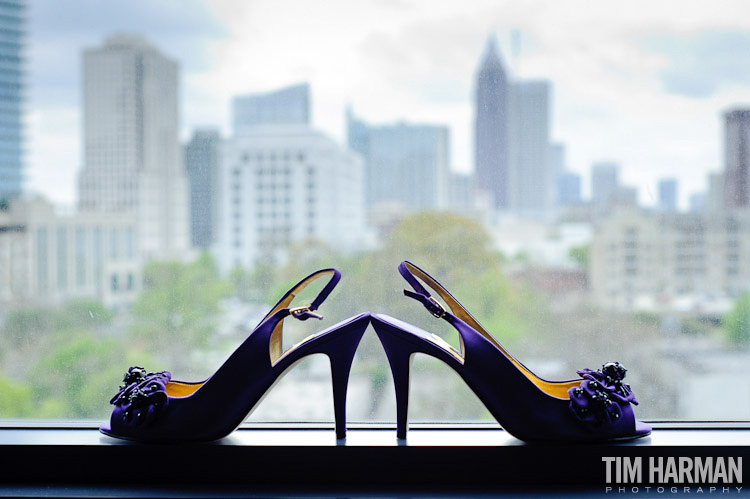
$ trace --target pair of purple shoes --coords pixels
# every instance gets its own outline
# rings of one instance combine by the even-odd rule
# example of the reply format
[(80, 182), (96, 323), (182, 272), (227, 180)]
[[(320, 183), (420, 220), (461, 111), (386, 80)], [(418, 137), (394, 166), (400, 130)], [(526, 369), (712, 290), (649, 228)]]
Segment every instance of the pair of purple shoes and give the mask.
[[(164, 442), (211, 441), (224, 437), (237, 428), (284, 372), (307, 355), (318, 353), (327, 354), (331, 363), (336, 436), (344, 439), (346, 431), (346, 396), (349, 374), (355, 352), (368, 325), (372, 324), (385, 350), (393, 374), (397, 403), (397, 438), (406, 439), (410, 366), (415, 353), (423, 353), (441, 360), (453, 368), (480, 399), (506, 431), (523, 441), (612, 441), (633, 439), (649, 435), (652, 427), (636, 420), (631, 405), (637, 402), (629, 386), (623, 382), (626, 370), (617, 362), (607, 363), (599, 370), (578, 370), (579, 379), (567, 381), (547, 381), (538, 377), (507, 351), (443, 286), (414, 264), (404, 261), (398, 270), (415, 291), (404, 290), (405, 295), (422, 303), (434, 317), (448, 321), (460, 334), (459, 352), (422, 329), (385, 315), (364, 313), (332, 326), (286, 351), (282, 351), (282, 323), (287, 316), (302, 320), (323, 318), (315, 312), (341, 279), (336, 269), (324, 269), (311, 274), (287, 292), (242, 344), (210, 378), (201, 382), (172, 381), (170, 372), (148, 373), (140, 367), (130, 367), (119, 392), (110, 400), (114, 407), (109, 423), (102, 424), (100, 430), (108, 436), (144, 442)], [(290, 307), (292, 301), (304, 287), (322, 276), (330, 276), (330, 280), (311, 304), (305, 307)], [(423, 283), (434, 290), (450, 311), (426, 290)]]

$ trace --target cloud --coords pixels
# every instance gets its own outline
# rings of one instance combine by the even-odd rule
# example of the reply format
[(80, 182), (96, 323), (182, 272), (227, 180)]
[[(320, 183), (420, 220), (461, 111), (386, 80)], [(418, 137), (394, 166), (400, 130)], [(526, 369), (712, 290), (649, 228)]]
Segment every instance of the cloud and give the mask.
[(693, 98), (704, 98), (714, 95), (720, 87), (727, 85), (750, 85), (750, 31), (728, 31), (708, 30), (695, 33), (681, 34), (672, 33), (666, 34), (652, 34), (644, 35), (641, 42), (642, 49), (665, 56), (666, 63), (659, 73), (665, 92)]
[(166, 42), (179, 39), (183, 42), (192, 38), (198, 38), (221, 36), (225, 34), (223, 26), (202, 0), (164, 0), (157, 3), (147, 0), (131, 0), (127, 2), (111, 2), (103, 3), (97, 0), (77, 0), (73, 2), (58, 2), (54, 0), (32, 0), (30, 13), (35, 37), (42, 40), (77, 39), (84, 39), (93, 34), (97, 37), (103, 33), (122, 30), (131, 31), (135, 29), (141, 32), (148, 33), (160, 42)]
[(29, 66), (31, 79), (33, 105), (56, 107), (77, 105), (79, 95), (81, 51), (85, 48), (99, 46), (108, 35), (118, 32), (136, 32), (142, 34), (168, 56), (186, 63), (185, 69), (189, 71), (205, 70), (211, 63), (207, 49), (207, 41), (225, 36), (222, 25), (207, 7), (200, 0), (164, 1), (156, 3), (145, 0), (133, 0), (126, 2), (102, 2), (95, 0), (78, 0), (74, 2), (59, 2), (52, 0), (31, 0), (28, 13), (29, 29), (27, 37)]

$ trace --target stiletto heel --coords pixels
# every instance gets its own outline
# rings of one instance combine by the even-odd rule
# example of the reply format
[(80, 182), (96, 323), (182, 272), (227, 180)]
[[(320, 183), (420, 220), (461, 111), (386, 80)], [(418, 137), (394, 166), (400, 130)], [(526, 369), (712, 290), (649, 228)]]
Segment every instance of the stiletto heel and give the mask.
[(397, 412), (397, 438), (405, 440), (408, 429), (408, 412), (410, 377), (413, 355), (418, 349), (389, 332), (390, 326), (380, 322), (372, 324), (376, 333), (384, 348), (392, 372), (395, 389)]
[(330, 348), (326, 353), (330, 359), (333, 391), (334, 414), (336, 439), (344, 439), (346, 435), (346, 401), (350, 371), (357, 348), (366, 329), (369, 324), (369, 319), (353, 323), (346, 328), (351, 332), (346, 332), (339, 337), (334, 348)]
[[(314, 273), (302, 280), (283, 296), (261, 322), (237, 349), (211, 377), (201, 382), (188, 382), (173, 380), (170, 372), (148, 373), (141, 367), (131, 367), (125, 375), (120, 391), (110, 401), (114, 408), (109, 422), (101, 425), (100, 432), (118, 438), (148, 442), (191, 442), (216, 440), (229, 434), (246, 418), (283, 374), (306, 356), (318, 353), (327, 354), (331, 364), (336, 436), (344, 439), (346, 430), (346, 396), (349, 374), (356, 349), (369, 323), (369, 314), (365, 313), (348, 319), (302, 341), (283, 351), (282, 331), (284, 319), (290, 316), (298, 320), (323, 319), (316, 311), (340, 280), (340, 273), (335, 269), (325, 269)], [(290, 308), (291, 302), (308, 284), (323, 276), (331, 276), (329, 281), (309, 306)]]
[[(406, 261), (399, 266), (399, 271), (415, 291), (404, 290), (404, 294), (422, 303), (434, 317), (445, 320), (459, 332), (460, 348), (456, 350), (441, 338), (402, 321), (385, 315), (372, 314), (371, 321), (388, 357), (394, 380), (397, 402), (397, 438), (405, 438), (407, 431), (410, 363), (415, 353), (423, 353), (439, 359), (454, 369), (474, 392), (504, 429), (517, 438), (527, 441), (554, 440), (577, 441), (605, 441), (634, 439), (650, 434), (652, 427), (635, 419), (631, 404), (638, 404), (629, 386), (623, 382), (626, 370), (617, 362), (605, 363), (600, 370), (583, 369), (576, 372), (581, 378), (567, 381), (548, 381), (540, 378), (509, 353), (443, 286), (416, 265)], [(422, 283), (433, 289), (446, 304), (447, 308), (426, 290)]]

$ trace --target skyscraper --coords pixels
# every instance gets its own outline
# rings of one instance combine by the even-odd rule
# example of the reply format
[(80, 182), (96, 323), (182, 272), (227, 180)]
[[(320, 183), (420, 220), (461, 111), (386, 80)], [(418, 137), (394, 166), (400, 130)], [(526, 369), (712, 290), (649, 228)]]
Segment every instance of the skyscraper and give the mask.
[(558, 191), (557, 201), (559, 205), (564, 206), (577, 204), (581, 202), (581, 176), (575, 172), (565, 171), (559, 174), (557, 183)]
[(310, 105), (309, 86), (306, 82), (269, 92), (248, 94), (234, 97), (232, 103), (233, 130), (235, 134), (244, 132), (249, 128), (260, 125), (310, 125)]
[(726, 207), (730, 208), (750, 206), (750, 109), (728, 111), (724, 116), (726, 121), (725, 130), (725, 154), (724, 203)]
[(689, 212), (694, 213), (701, 213), (706, 211), (707, 201), (707, 196), (705, 192), (698, 192), (690, 194), (689, 199)]
[(726, 172), (715, 172), (708, 175), (708, 188), (706, 202), (706, 209), (710, 212), (714, 213), (723, 211), (727, 204), (725, 201), (726, 193)]
[(510, 104), (509, 136), (510, 165), (508, 179), (509, 204), (511, 211), (521, 216), (543, 218), (549, 215), (555, 199), (557, 165), (551, 160), (550, 147), (550, 83), (544, 80), (520, 81), (511, 85)]
[(658, 181), (658, 196), (659, 208), (664, 211), (673, 212), (677, 210), (677, 206), (678, 186), (677, 179), (673, 178), (665, 178)]
[(619, 165), (612, 162), (600, 162), (592, 165), (592, 174), (591, 178), (592, 186), (592, 203), (600, 209), (606, 209), (609, 204), (618, 191), (620, 186), (619, 181)]
[(191, 241), (194, 246), (206, 248), (213, 242), (214, 223), (214, 210), (216, 179), (219, 157), (219, 150), (220, 136), (217, 130), (196, 130), (191, 140), (185, 147), (185, 164), (190, 186)]
[(0, 100), (0, 201), (20, 193), (22, 186), (22, 119), (23, 61), (22, 54), (26, 2), (22, 0), (8, 0), (0, 3), (0, 16), (2, 20), (2, 43), (0, 43)]
[(488, 191), (494, 199), (494, 205), (500, 209), (507, 209), (509, 205), (508, 180), (509, 169), (508, 132), (509, 110), (509, 85), (494, 35), (490, 36), (486, 43), (483, 57), (476, 75), (475, 104), (476, 119), (475, 124), (475, 179), (478, 188)]
[(448, 200), (447, 184), (450, 173), (450, 135), (448, 127), (437, 125), (423, 125), (400, 123), (393, 125), (372, 126), (358, 119), (349, 111), (347, 117), (348, 123), (348, 144), (351, 149), (361, 154), (365, 161), (365, 197), (368, 209), (383, 203), (396, 204), (407, 210), (444, 208)]
[(81, 210), (90, 211), (135, 213), (137, 217), (139, 250), (146, 257), (177, 256), (189, 248), (188, 186), (178, 136), (178, 64), (160, 53), (143, 39), (134, 35), (116, 35), (107, 39), (102, 47), (86, 50), (83, 57), (84, 167), (79, 176), (79, 201)]

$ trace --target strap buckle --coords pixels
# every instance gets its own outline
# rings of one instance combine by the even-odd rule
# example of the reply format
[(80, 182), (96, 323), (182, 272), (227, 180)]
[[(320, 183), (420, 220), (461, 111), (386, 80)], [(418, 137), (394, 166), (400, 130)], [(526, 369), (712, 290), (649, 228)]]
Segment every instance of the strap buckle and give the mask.
[(324, 319), (322, 315), (317, 314), (310, 310), (310, 305), (305, 306), (295, 307), (289, 309), (289, 313), (295, 318), (301, 320), (305, 320), (311, 317), (321, 320)]
[(445, 309), (440, 302), (438, 302), (433, 296), (428, 296), (427, 301), (433, 306), (429, 306), (427, 302), (425, 305), (428, 310), (434, 317), (438, 318), (442, 318), (446, 313)]

